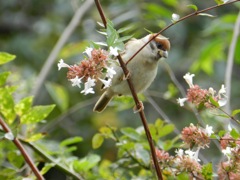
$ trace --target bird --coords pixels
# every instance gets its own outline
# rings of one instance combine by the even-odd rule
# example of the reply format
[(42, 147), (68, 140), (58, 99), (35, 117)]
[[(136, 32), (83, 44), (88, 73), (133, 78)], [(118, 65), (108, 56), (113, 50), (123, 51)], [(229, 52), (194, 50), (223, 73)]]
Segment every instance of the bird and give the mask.
[[(145, 44), (151, 39), (152, 39), (132, 60), (127, 63), (127, 68), (129, 72), (129, 75), (132, 81), (136, 93), (140, 93), (146, 90), (151, 84), (155, 78), (157, 73), (158, 65), (159, 60), (163, 58), (167, 58), (170, 48), (170, 42), (167, 38), (160, 34), (157, 37), (155, 33), (149, 34), (142, 38), (138, 39), (133, 38), (128, 41), (125, 45), (123, 52), (119, 52), (125, 64), (144, 44)], [(96, 103), (93, 109), (94, 112), (102, 112), (107, 106), (114, 96), (131, 95), (131, 92), (122, 68), (117, 64), (113, 64), (112, 66), (116, 73), (113, 77), (111, 86), (107, 88)], [(153, 40), (153, 36), (156, 36)]]

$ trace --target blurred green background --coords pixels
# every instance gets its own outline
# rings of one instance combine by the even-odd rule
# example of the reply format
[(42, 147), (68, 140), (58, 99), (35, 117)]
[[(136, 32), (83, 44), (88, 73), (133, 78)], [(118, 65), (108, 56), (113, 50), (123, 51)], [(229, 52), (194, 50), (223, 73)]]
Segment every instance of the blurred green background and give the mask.
[[(239, 3), (229, 5), (208, 12), (216, 17), (195, 16), (177, 24), (162, 33), (169, 38), (171, 43), (171, 49), (168, 60), (159, 63), (159, 69), (158, 74), (154, 82), (145, 94), (140, 96), (144, 103), (145, 111), (148, 122), (153, 123), (157, 118), (166, 119), (175, 124), (177, 129), (180, 130), (191, 123), (197, 124), (198, 122), (190, 107), (183, 108), (176, 104), (176, 98), (183, 97), (169, 75), (170, 71), (185, 91), (188, 87), (182, 77), (188, 72), (195, 73), (194, 82), (204, 88), (212, 87), (219, 90), (225, 79), (226, 62), (229, 48), (233, 33), (233, 29), (239, 10)], [(105, 142), (103, 147), (97, 150), (92, 150), (91, 143), (92, 136), (97, 132), (99, 128), (107, 124), (118, 128), (127, 126), (134, 127), (142, 126), (138, 114), (133, 114), (132, 108), (134, 104), (131, 98), (118, 98), (101, 114), (91, 112), (94, 104), (101, 93), (100, 86), (95, 94), (85, 96), (81, 94), (79, 88), (71, 86), (66, 77), (66, 68), (58, 72), (57, 65), (58, 61), (62, 58), (69, 64), (77, 63), (83, 59), (83, 52), (91, 41), (104, 41), (105, 37), (96, 31), (102, 28), (97, 24), (101, 19), (94, 4), (92, 4), (79, 23), (56, 58), (53, 66), (51, 66), (46, 79), (35, 96), (34, 104), (58, 104), (45, 123), (40, 124), (39, 131), (47, 133), (47, 138), (53, 141), (59, 141), (74, 136), (82, 136), (84, 140), (74, 154), (80, 157), (91, 151), (94, 151), (111, 160), (115, 160), (116, 150), (111, 141)], [(61, 0), (42, 1), (34, 0), (30, 1), (24, 0), (0, 1), (0, 51), (4, 51), (17, 55), (16, 60), (2, 67), (1, 71), (6, 70), (14, 72), (9, 79), (9, 84), (18, 85), (19, 87), (15, 95), (16, 101), (22, 98), (33, 94), (40, 72), (50, 53), (75, 13), (84, 2), (80, 0), (71, 0), (67, 1)], [(198, 1), (194, 0), (161, 0), (131, 0), (112, 1), (104, 0), (102, 5), (108, 19), (112, 20), (116, 29), (131, 25), (130, 29), (122, 34), (124, 36), (133, 34), (136, 39), (146, 35), (147, 31), (158, 32), (167, 25), (171, 23), (171, 13), (177, 13), (182, 17), (194, 11), (186, 5), (195, 4), (200, 10), (216, 4), (213, 0)], [(231, 105), (232, 109), (239, 108), (240, 93), (239, 89), (240, 69), (240, 39), (238, 38), (234, 59), (232, 75)], [(216, 128), (222, 128), (220, 123), (222, 119), (211, 114), (202, 112), (201, 117), (204, 122), (212, 125)], [(158, 111), (162, 110), (164, 114)]]

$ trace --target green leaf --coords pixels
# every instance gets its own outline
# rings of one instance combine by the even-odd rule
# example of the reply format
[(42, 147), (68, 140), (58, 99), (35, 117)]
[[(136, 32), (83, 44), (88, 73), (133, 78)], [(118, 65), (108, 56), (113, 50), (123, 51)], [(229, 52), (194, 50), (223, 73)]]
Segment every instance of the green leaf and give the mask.
[(135, 144), (135, 148), (133, 149), (135, 149), (135, 153), (134, 154), (136, 155), (137, 159), (144, 163), (145, 165), (149, 165), (150, 161), (150, 159), (149, 152), (143, 148), (143, 146), (139, 144)]
[(209, 99), (212, 105), (214, 105), (217, 109), (219, 107), (219, 103), (218, 102), (214, 100), (212, 96), (209, 96)]
[(240, 109), (235, 109), (237, 110), (233, 110), (231, 115), (234, 116), (240, 113)]
[(25, 139), (25, 141), (30, 142), (38, 141), (39, 140), (43, 138), (46, 134), (44, 133), (36, 133), (38, 134), (31, 135), (31, 137)]
[(237, 130), (233, 128), (230, 133), (230, 134), (236, 141), (240, 136), (240, 134), (236, 131)]
[(13, 94), (11, 94), (14, 89), (9, 88), (5, 87), (7, 88), (0, 88), (0, 111), (5, 118), (7, 122), (11, 124), (14, 120), (16, 116), (14, 109), (14, 101), (12, 95)]
[(100, 147), (104, 141), (104, 138), (102, 134), (98, 133), (94, 135), (92, 141), (92, 145), (93, 149), (96, 149)]
[(90, 170), (92, 168), (96, 166), (101, 159), (99, 155), (93, 154), (89, 154), (89, 155), (79, 160), (75, 160), (73, 164), (74, 169), (78, 172), (86, 172)]
[(44, 118), (46, 118), (53, 109), (56, 106), (54, 105), (49, 105), (45, 106), (36, 106), (30, 109), (27, 113), (22, 116), (21, 121), (22, 123), (27, 124), (37, 123), (38, 122), (44, 120)]
[(202, 167), (202, 173), (204, 180), (211, 180), (214, 178), (212, 177), (213, 175), (212, 163), (207, 163), (209, 164), (204, 164)]
[(133, 25), (128, 25), (128, 26), (121, 28), (117, 30), (117, 34), (118, 32), (119, 34), (124, 32), (133, 28)]
[(107, 24), (107, 43), (108, 47), (113, 46), (115, 41), (117, 40), (119, 36), (117, 32), (114, 28), (112, 22), (108, 21)]
[(196, 11), (198, 10), (198, 7), (197, 6), (193, 4), (189, 4), (189, 5), (186, 6), (190, 8), (191, 8)]
[(31, 97), (27, 97), (21, 100), (16, 104), (14, 108), (16, 113), (20, 116), (21, 116), (29, 111), (32, 105), (33, 97), (34, 96), (29, 96)]
[(157, 129), (158, 133), (158, 136), (159, 138), (167, 135), (171, 133), (171, 131), (172, 133), (175, 127), (173, 124), (168, 124), (164, 126), (160, 129)]
[(134, 35), (130, 35), (128, 36), (124, 36), (120, 38), (117, 39), (116, 43), (123, 42), (128, 40), (132, 38), (133, 36)]
[(220, 138), (224, 136), (226, 133), (226, 131), (224, 130), (220, 130), (218, 133), (218, 135)]
[(43, 175), (47, 173), (51, 168), (55, 166), (55, 163), (45, 163), (44, 167), (42, 168), (40, 173)]
[(60, 147), (61, 145), (62, 147), (72, 145), (83, 141), (83, 138), (79, 136), (75, 136), (77, 137), (72, 137), (64, 140), (60, 143)]
[(207, 13), (200, 13), (197, 15), (202, 16), (203, 16), (212, 17), (210, 18), (216, 17), (212, 15)]
[(11, 73), (9, 72), (2, 72), (4, 73), (0, 73), (0, 86), (4, 85), (5, 84), (8, 77)]
[(8, 151), (7, 156), (8, 161), (14, 166), (18, 168), (21, 168), (24, 162), (24, 158), (23, 157), (19, 151), (20, 150), (11, 150), (13, 151)]
[(215, 2), (219, 5), (223, 4), (225, 2), (222, 0), (215, 0)]
[(141, 135), (134, 129), (129, 127), (124, 127), (126, 128), (122, 128), (121, 131), (123, 134), (132, 139), (135, 140), (139, 141), (141, 139)]
[(5, 52), (0, 52), (0, 65), (3, 64), (7, 63), (15, 59), (16, 56)]
[(67, 109), (69, 105), (69, 97), (67, 91), (64, 86), (59, 85), (55, 83), (47, 83), (46, 86), (46, 88), (48, 92), (54, 101), (60, 109), (62, 112), (66, 110), (67, 110)]

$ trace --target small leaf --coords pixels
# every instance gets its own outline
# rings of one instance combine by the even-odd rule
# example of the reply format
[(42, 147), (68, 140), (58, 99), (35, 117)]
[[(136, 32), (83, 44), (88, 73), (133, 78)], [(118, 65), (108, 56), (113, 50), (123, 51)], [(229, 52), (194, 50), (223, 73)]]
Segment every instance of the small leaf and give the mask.
[(189, 4), (189, 5), (186, 6), (190, 8), (191, 8), (196, 11), (198, 10), (198, 7), (197, 6), (193, 4)]
[(219, 106), (218, 102), (214, 100), (212, 96), (209, 96), (209, 99), (212, 105), (214, 105), (217, 109)]
[(16, 112), (19, 116), (21, 116), (29, 111), (32, 105), (33, 97), (34, 96), (29, 96), (31, 97), (27, 97), (21, 100), (16, 104), (14, 108)]
[(216, 17), (212, 15), (207, 13), (200, 13), (197, 15), (201, 16), (205, 16), (213, 18)]
[(209, 163), (202, 166), (202, 173), (204, 180), (212, 180), (213, 178), (212, 179), (213, 173), (212, 163)]
[(0, 65), (3, 64), (7, 63), (15, 59), (16, 56), (8, 53), (2, 52), (0, 52)]
[(235, 140), (239, 138), (240, 136), (240, 134), (233, 128), (230, 133), (230, 134)]
[(47, 173), (51, 168), (55, 166), (55, 163), (45, 163), (44, 167), (42, 168), (40, 173), (43, 175)]
[(218, 135), (220, 138), (224, 136), (226, 133), (226, 131), (224, 130), (220, 130), (218, 133)]
[(54, 105), (50, 105), (46, 106), (35, 106), (28, 111), (27, 113), (22, 116), (21, 121), (23, 123), (27, 124), (36, 123), (40, 121), (44, 120), (44, 118), (46, 118), (53, 109), (56, 106)]
[(62, 146), (67, 146), (75, 144), (83, 141), (83, 138), (79, 136), (75, 136), (77, 137), (73, 137), (63, 140), (60, 144), (60, 146), (64, 147)]
[(234, 116), (240, 113), (240, 109), (235, 109), (237, 110), (233, 110), (231, 115)]
[(7, 88), (7, 87), (5, 88), (0, 88), (0, 110), (1, 114), (5, 117), (8, 122), (9, 123), (11, 124), (15, 118), (16, 116), (14, 109), (14, 101), (11, 93), (15, 90), (14, 89), (10, 89), (14, 87)]
[(135, 147), (135, 151), (134, 155), (135, 154), (137, 158), (138, 159), (146, 165), (149, 165), (150, 161), (150, 159), (149, 152), (143, 148), (143, 146), (139, 144), (136, 144)]
[(133, 28), (134, 25), (128, 25), (128, 26), (118, 29), (117, 31), (119, 34), (124, 32), (128, 30)]
[(11, 150), (13, 151), (8, 151), (7, 156), (8, 161), (14, 166), (18, 168), (21, 168), (24, 162), (24, 159), (19, 151), (20, 150)]
[(73, 164), (74, 169), (78, 172), (82, 172), (82, 171), (86, 172), (90, 170), (92, 168), (96, 166), (101, 159), (99, 155), (93, 154), (91, 154), (79, 160), (75, 160)]
[(172, 132), (173, 132), (173, 131), (175, 127), (173, 124), (168, 124), (164, 126), (160, 129), (157, 129), (158, 133), (158, 136), (159, 138), (167, 135)]
[(122, 128), (121, 131), (123, 134), (132, 139), (135, 140), (139, 141), (141, 139), (141, 135), (134, 129), (129, 127), (124, 127), (126, 128)]
[(132, 38), (133, 36), (134, 35), (130, 35), (128, 36), (124, 36), (118, 39), (117, 39), (116, 43), (121, 42), (127, 41), (128, 40)]
[(93, 149), (96, 149), (100, 147), (104, 141), (104, 138), (102, 134), (98, 133), (94, 135), (92, 141), (92, 145)]
[(55, 83), (47, 83), (46, 86), (48, 92), (54, 101), (60, 109), (62, 111), (68, 110), (67, 109), (69, 105), (69, 97), (67, 91), (64, 86), (59, 85)]
[(38, 140), (42, 139), (45, 135), (45, 133), (36, 133), (38, 134), (30, 135), (32, 136), (26, 139), (25, 140), (25, 141), (30, 142), (38, 141)]
[(1, 86), (5, 84), (8, 77), (11, 73), (9, 72), (4, 72), (0, 74), (0, 86)]

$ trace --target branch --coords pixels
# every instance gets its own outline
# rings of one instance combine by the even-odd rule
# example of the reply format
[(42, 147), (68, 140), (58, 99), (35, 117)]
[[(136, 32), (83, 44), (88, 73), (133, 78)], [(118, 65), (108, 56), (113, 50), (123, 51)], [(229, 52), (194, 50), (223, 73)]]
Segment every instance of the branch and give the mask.
[(230, 103), (231, 91), (231, 80), (233, 64), (234, 60), (234, 56), (237, 42), (238, 37), (240, 33), (240, 12), (239, 12), (235, 25), (234, 29), (233, 34), (232, 40), (230, 45), (228, 54), (226, 70), (225, 75), (225, 84), (227, 88), (227, 92), (226, 94), (228, 99), (227, 102), (225, 109), (226, 109), (226, 112), (230, 113), (231, 111)]
[[(127, 68), (125, 63), (123, 61), (121, 56), (119, 55), (118, 54), (117, 58), (124, 73), (125, 77), (128, 77), (127, 80), (131, 93), (136, 105), (136, 108), (139, 109), (139, 114), (142, 121), (142, 123), (144, 127), (148, 142), (150, 147), (151, 153), (158, 178), (158, 179), (162, 180), (163, 179), (161, 171), (157, 158), (153, 141), (150, 131), (148, 127), (147, 121), (143, 110), (142, 105), (139, 100), (137, 94), (135, 90), (131, 79), (129, 75), (129, 72)], [(95, 0), (95, 3), (98, 9), (99, 13), (101, 17), (105, 27), (106, 27), (106, 19), (100, 3), (99, 0)]]
[(68, 175), (74, 178), (75, 179), (79, 180), (83, 180), (83, 179), (79, 174), (75, 174), (75, 173), (71, 171), (67, 168), (58, 162), (57, 162), (49, 155), (44, 152), (44, 150), (43, 150), (39, 147), (33, 143), (25, 141), (26, 140), (20, 139), (21, 142), (25, 144), (31, 148), (42, 157), (49, 162), (54, 163), (56, 168), (64, 172)]
[(128, 64), (141, 50), (155, 38), (160, 34), (171, 27), (172, 26), (182, 21), (191, 17), (199, 15), (201, 13), (203, 13), (216, 8), (227, 5), (233, 3), (240, 1), (240, 0), (233, 0), (235, 1), (231, 1), (220, 5), (216, 5), (202, 10), (196, 11), (181, 18), (177, 21), (176, 21), (173, 23), (172, 23), (164, 28), (149, 39), (149, 41), (147, 41), (133, 56), (125, 63)]
[(74, 15), (72, 19), (68, 25), (65, 29), (61, 36), (50, 53), (43, 66), (38, 76), (35, 84), (35, 88), (33, 89), (32, 93), (35, 97), (38, 94), (42, 87), (44, 82), (54, 63), (57, 56), (64, 45), (76, 28), (79, 24), (80, 21), (85, 13), (88, 12), (89, 9), (93, 3), (93, 0), (86, 0), (78, 9)]
[[(24, 148), (18, 138), (14, 137), (13, 142), (20, 151), (25, 160), (30, 167), (37, 178), (39, 180), (44, 180), (44, 178), (39, 171), (35, 165), (33, 161)], [(11, 133), (11, 131), (7, 124), (1, 119), (3, 118), (0, 118), (0, 124), (5, 132), (7, 133)]]

